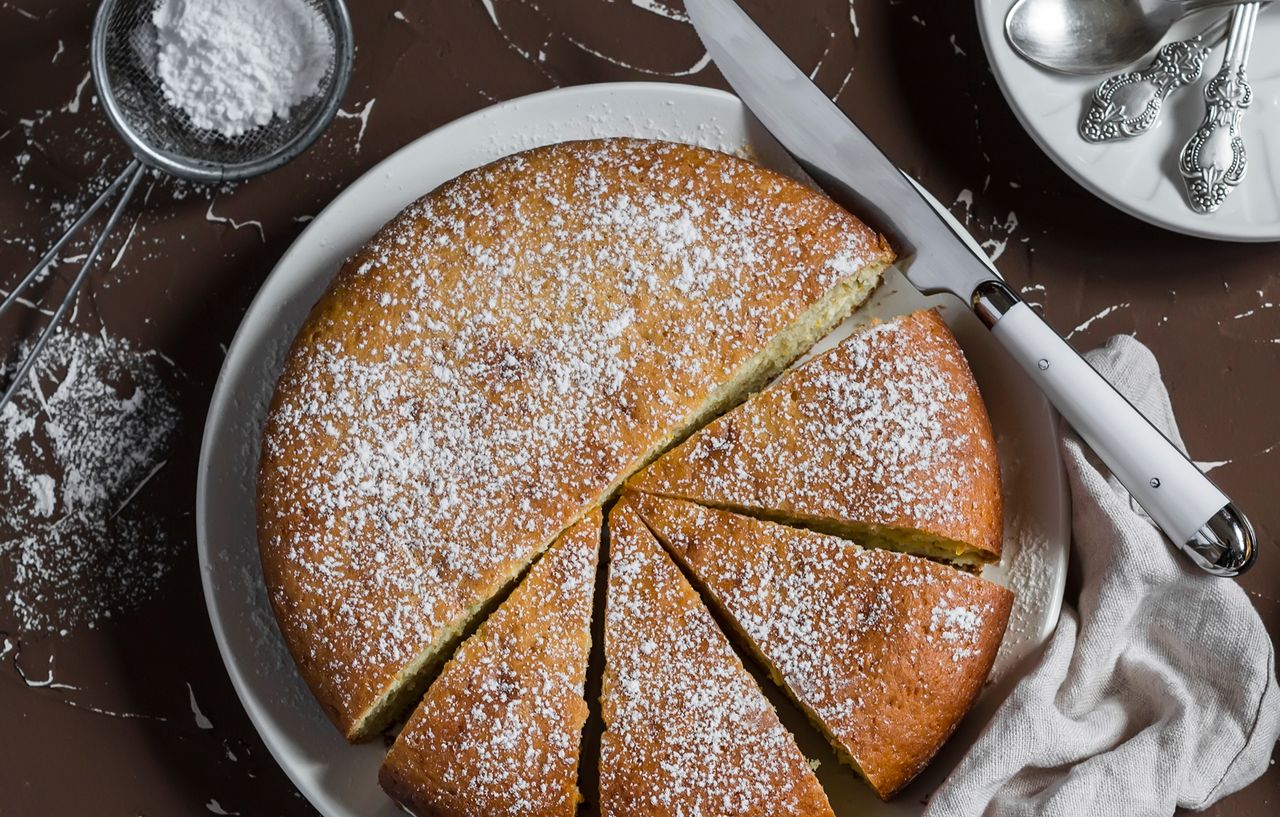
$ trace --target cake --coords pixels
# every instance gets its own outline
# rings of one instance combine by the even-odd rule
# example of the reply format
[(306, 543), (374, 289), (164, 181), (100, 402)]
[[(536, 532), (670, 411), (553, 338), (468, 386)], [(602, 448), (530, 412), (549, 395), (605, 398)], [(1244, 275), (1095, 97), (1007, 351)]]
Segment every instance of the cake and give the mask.
[(675, 500), (635, 494), (632, 500), (643, 520), (689, 573), (772, 675), (826, 735), (840, 757), (862, 775), (880, 798), (889, 799), (922, 770), (968, 711), (990, 671), (1008, 621), (1013, 594), (1005, 588), (943, 564), (888, 550), (869, 550), (839, 538)]
[(601, 703), (605, 727), (600, 750), (600, 812), (603, 817), (716, 817), (732, 814), (744, 817), (832, 815), (831, 808), (812, 770), (751, 675), (745, 669), (703, 603), (624, 498), (609, 513), (609, 571), (605, 625), (605, 667)]
[(583, 691), (591, 642), (591, 627), (601, 516), (596, 510), (573, 526), (535, 562), (519, 585), (446, 664), (390, 750), (379, 774), (383, 789), (405, 809), (420, 817), (574, 817), (581, 799), (576, 783), (582, 728), (589, 714)]
[(937, 312), (929, 309), (865, 327), (829, 351), (786, 373), (762, 392), (712, 422), (628, 482), (636, 490), (804, 526), (871, 544), (972, 566), (999, 559), (1002, 540), (1002, 502), (997, 452), (986, 410), (969, 367), (954, 337)]
[(457, 177), (408, 207), (348, 260), (309, 315), (288, 352), (265, 425), (257, 486), (259, 547), (268, 594), (286, 644), (320, 706), (350, 741), (369, 739), (402, 714), (461, 635), (558, 535), (615, 492), (622, 481), (666, 448), (770, 378), (865, 299), (893, 257), (885, 241), (819, 192), (747, 161), (703, 149), (661, 142), (614, 139), (556, 144), (508, 157)]

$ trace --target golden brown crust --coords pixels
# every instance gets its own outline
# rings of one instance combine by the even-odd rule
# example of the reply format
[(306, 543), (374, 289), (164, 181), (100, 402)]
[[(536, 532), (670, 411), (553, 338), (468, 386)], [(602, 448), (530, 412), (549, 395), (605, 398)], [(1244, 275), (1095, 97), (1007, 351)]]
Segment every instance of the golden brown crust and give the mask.
[(692, 588), (635, 513), (625, 496), (609, 515), (610, 566), (605, 631), (606, 668), (601, 701), (605, 726), (600, 755), (600, 806), (602, 817), (716, 817), (729, 813), (746, 817), (831, 817), (832, 812), (819, 783), (794, 742)]
[(321, 706), (350, 740), (367, 739), (396, 714), (395, 695), (410, 695), (424, 663), (445, 650), (450, 639), (548, 543), (700, 413), (783, 330), (844, 282), (857, 278), (856, 302), (893, 255), (884, 241), (825, 197), (749, 162), (693, 147), (634, 140), (604, 140), (543, 147), (464, 174), (406, 209), (348, 261), (306, 321), (287, 357), (264, 432), (258, 489), (259, 545), (269, 595), (289, 649)]
[(628, 484), (636, 490), (769, 517), (892, 547), (967, 562), (999, 560), (1003, 521), (998, 458), (990, 422), (972, 374), (953, 335), (935, 310), (926, 310), (861, 329), (833, 349), (791, 371), (762, 392), (705, 427), (631, 479)]
[(888, 799), (924, 768), (972, 705), (989, 672), (1006, 628), (1013, 596), (1007, 589), (947, 566), (905, 554), (863, 548), (842, 539), (680, 501), (628, 493), (643, 519), (674, 556), (684, 563), (716, 605), (726, 613), (775, 677), (825, 731), (838, 752), (850, 759), (880, 797)]
[(597, 510), (575, 525), (535, 563), (524, 580), (449, 661), (393, 745), (379, 773), (381, 785), (394, 800), (419, 817), (573, 817), (580, 799), (576, 782), (582, 728), (588, 715), (583, 689), (591, 641), (591, 622), (601, 517)]

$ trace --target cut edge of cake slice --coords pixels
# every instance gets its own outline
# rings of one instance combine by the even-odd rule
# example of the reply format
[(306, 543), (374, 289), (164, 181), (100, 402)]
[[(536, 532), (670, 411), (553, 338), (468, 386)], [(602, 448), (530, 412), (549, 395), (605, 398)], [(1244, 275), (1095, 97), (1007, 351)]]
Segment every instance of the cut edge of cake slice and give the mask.
[[(715, 390), (701, 408), (667, 442), (668, 446), (700, 428), (715, 417), (747, 399), (823, 338), (867, 300), (879, 284), (885, 271), (895, 261), (895, 256), (883, 239), (879, 238), (876, 256), (855, 267), (848, 268), (846, 275), (788, 326), (774, 336), (762, 350), (742, 364), (732, 379)], [(656, 449), (637, 469), (665, 450), (665, 446)]]
[(511, 813), (512, 809), (532, 817), (573, 817), (582, 797), (577, 785), (583, 726), (589, 714), (583, 694), (592, 639), (591, 631), (602, 520), (598, 509), (575, 524), (543, 554), (512, 593), (458, 650), (431, 686), (391, 748), (379, 772), (379, 782), (391, 798), (412, 813), (432, 817), (465, 817), (479, 813)]
[(482, 593), (476, 602), (462, 612), (454, 621), (439, 630), (434, 640), (402, 667), (366, 709), (356, 718), (345, 732), (346, 739), (352, 743), (367, 742), (394, 725), (422, 696), (459, 647), (484, 623), (519, 586), (539, 559), (562, 537), (587, 518), (598, 505), (587, 508), (568, 526), (550, 539)]
[[(746, 817), (834, 817), (829, 802), (809, 763), (695, 590), (641, 519), (625, 494), (608, 514), (610, 553), (605, 626), (605, 668), (601, 691), (600, 810), (602, 817), (664, 817), (675, 814), (709, 814), (730, 810)], [(714, 800), (713, 812), (702, 809)]]
[(895, 255), (881, 236), (870, 234), (876, 245), (876, 255), (858, 266), (850, 266), (843, 277), (789, 325), (774, 335), (761, 350), (742, 363), (730, 379), (713, 390), (706, 400), (676, 428), (633, 462), (598, 498), (595, 504), (601, 506), (617, 495), (631, 478), (721, 415), (746, 401), (864, 304), (881, 281), (883, 274), (895, 260)]
[(440, 630), (435, 639), (399, 670), (379, 695), (367, 708), (354, 719), (344, 734), (350, 744), (367, 742), (394, 725), (422, 696), (459, 646), (464, 643), (473, 627), (481, 626), (519, 584), (540, 556), (549, 548), (550, 543), (538, 552), (534, 553), (453, 622)]
[(998, 557), (978, 555), (967, 543), (938, 536), (925, 531), (904, 526), (892, 526), (834, 520), (818, 516), (784, 512), (773, 508), (728, 502), (719, 502), (702, 498), (647, 489), (629, 484), (625, 490), (662, 499), (686, 502), (804, 531), (834, 536), (857, 543), (865, 547), (882, 549), (941, 562), (963, 571), (976, 574)]
[[(924, 309), (858, 327), (852, 334), (833, 347), (795, 367), (759, 391), (747, 395), (733, 409), (701, 427), (682, 442), (625, 481), (629, 491), (682, 500), (795, 527), (804, 528), (882, 548), (938, 560), (972, 572), (980, 571), (982, 566), (999, 560), (1003, 534), (1003, 501), (1000, 490), (1000, 469), (990, 420), (975, 381), (957, 341), (936, 309)], [(688, 490), (688, 482), (697, 479), (701, 464), (691, 459), (719, 447), (712, 436), (765, 402), (790, 391), (797, 380), (816, 376), (853, 345), (871, 337), (873, 332), (895, 331), (899, 328), (934, 346), (920, 353), (944, 356), (955, 377), (962, 392), (956, 399), (970, 404), (967, 417), (982, 449), (980, 463), (994, 474), (975, 517), (971, 522), (975, 535), (966, 539), (902, 523), (888, 524), (815, 513), (799, 507), (784, 508)], [(737, 478), (760, 480), (759, 474), (737, 474)], [(725, 434), (736, 442), (737, 429), (728, 429)], [(921, 429), (911, 429), (913, 439)], [(671, 488), (672, 481), (684, 487)]]
[[(807, 696), (800, 694), (779, 665), (765, 650), (726, 602), (721, 591), (710, 584), (688, 554), (697, 543), (676, 541), (691, 526), (701, 532), (720, 528), (725, 521), (752, 526), (755, 534), (808, 538), (829, 538), (828, 534), (783, 526), (773, 522), (683, 500), (644, 494), (627, 494), (638, 514), (654, 536), (679, 564), (694, 587), (719, 612), (722, 622), (735, 634), (735, 639), (767, 673), (771, 679), (806, 715), (811, 725), (825, 737), (838, 759), (861, 777), (878, 797), (887, 801), (898, 793), (926, 767), (972, 706), (988, 675), (1007, 626), (1014, 593), (1006, 588), (956, 569), (954, 576), (968, 582), (975, 582), (990, 591), (994, 605), (992, 620), (998, 622), (992, 629), (979, 635), (978, 671), (963, 678), (968, 690), (952, 703), (958, 704), (948, 727), (937, 730), (925, 752), (897, 768), (868, 770), (853, 754), (845, 739), (833, 729)], [(855, 542), (845, 540), (842, 544), (876, 557), (876, 552), (866, 550)], [(676, 518), (682, 515), (698, 518), (688, 526)], [(937, 572), (952, 569), (920, 560)], [(920, 559), (910, 554), (897, 554), (898, 559)], [(813, 655), (806, 651), (804, 660), (813, 660)], [(931, 616), (930, 627), (937, 625)], [(951, 635), (944, 630), (943, 637)]]

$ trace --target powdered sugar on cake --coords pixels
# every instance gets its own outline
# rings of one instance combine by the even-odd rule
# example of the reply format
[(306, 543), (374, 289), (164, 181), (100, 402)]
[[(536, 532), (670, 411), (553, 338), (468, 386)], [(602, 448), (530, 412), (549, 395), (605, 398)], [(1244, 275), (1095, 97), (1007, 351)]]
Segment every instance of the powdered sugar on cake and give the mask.
[(726, 507), (773, 512), (805, 519), (926, 531), (935, 536), (985, 544), (999, 537), (999, 528), (981, 529), (982, 521), (999, 521), (998, 471), (993, 444), (977, 392), (965, 367), (954, 365), (960, 350), (921, 331), (926, 312), (861, 329), (834, 349), (789, 372), (769, 389), (693, 436), (688, 443), (635, 479), (640, 489)]
[(630, 508), (610, 515), (611, 552), (605, 638), (607, 663), (603, 702), (606, 728), (601, 747), (602, 815), (682, 815), (700, 817), (741, 814), (781, 816), (831, 814), (819, 786), (800, 751), (702, 603)]
[(841, 279), (884, 253), (874, 236), (832, 205), (753, 165), (676, 146), (618, 141), (554, 146), (532, 159), (517, 155), (464, 177), (414, 205), (378, 235), (344, 270), (287, 366), (264, 439), (263, 554), (286, 565), (267, 577), (295, 654), (314, 664), (343, 695), (367, 695), (489, 594), (688, 418), (737, 367)]
[(986, 677), (1004, 629), (1011, 595), (1004, 589), (963, 572), (921, 558), (883, 550), (867, 550), (847, 540), (673, 500), (643, 496), (636, 499), (645, 520), (777, 672), (795, 698), (824, 724), (875, 783), (885, 755), (908, 767), (926, 762), (965, 711)]
[(398, 781), (391, 789), (416, 811), (433, 813), (461, 800), (474, 812), (492, 816), (556, 813), (572, 803), (586, 703), (582, 698), (589, 646), (601, 517), (595, 514), (578, 524), (534, 566), (522, 584), (462, 647), (433, 686), (390, 752), (386, 767)]

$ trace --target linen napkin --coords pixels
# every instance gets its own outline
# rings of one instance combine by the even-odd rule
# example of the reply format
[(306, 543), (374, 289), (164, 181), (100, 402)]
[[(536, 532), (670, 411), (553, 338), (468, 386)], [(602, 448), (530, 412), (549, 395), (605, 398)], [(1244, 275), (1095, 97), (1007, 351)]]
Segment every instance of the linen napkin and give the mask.
[[(1082, 441), (1064, 425), (1063, 451), (1071, 486), (1073, 509), (1073, 557), (1080, 581), (1078, 609), (1064, 605), (1059, 625), (1038, 665), (1018, 683), (970, 751), (930, 800), (926, 817), (1043, 815), (1132, 817), (1173, 814), (1175, 807), (1202, 809), (1255, 780), (1266, 769), (1280, 729), (1280, 693), (1277, 689), (1273, 643), (1245, 593), (1233, 580), (1204, 575), (1175, 550)], [(1164, 433), (1183, 447), (1156, 361), (1145, 345), (1120, 335), (1085, 358)], [(1259, 558), (1280, 557), (1268, 547)]]

